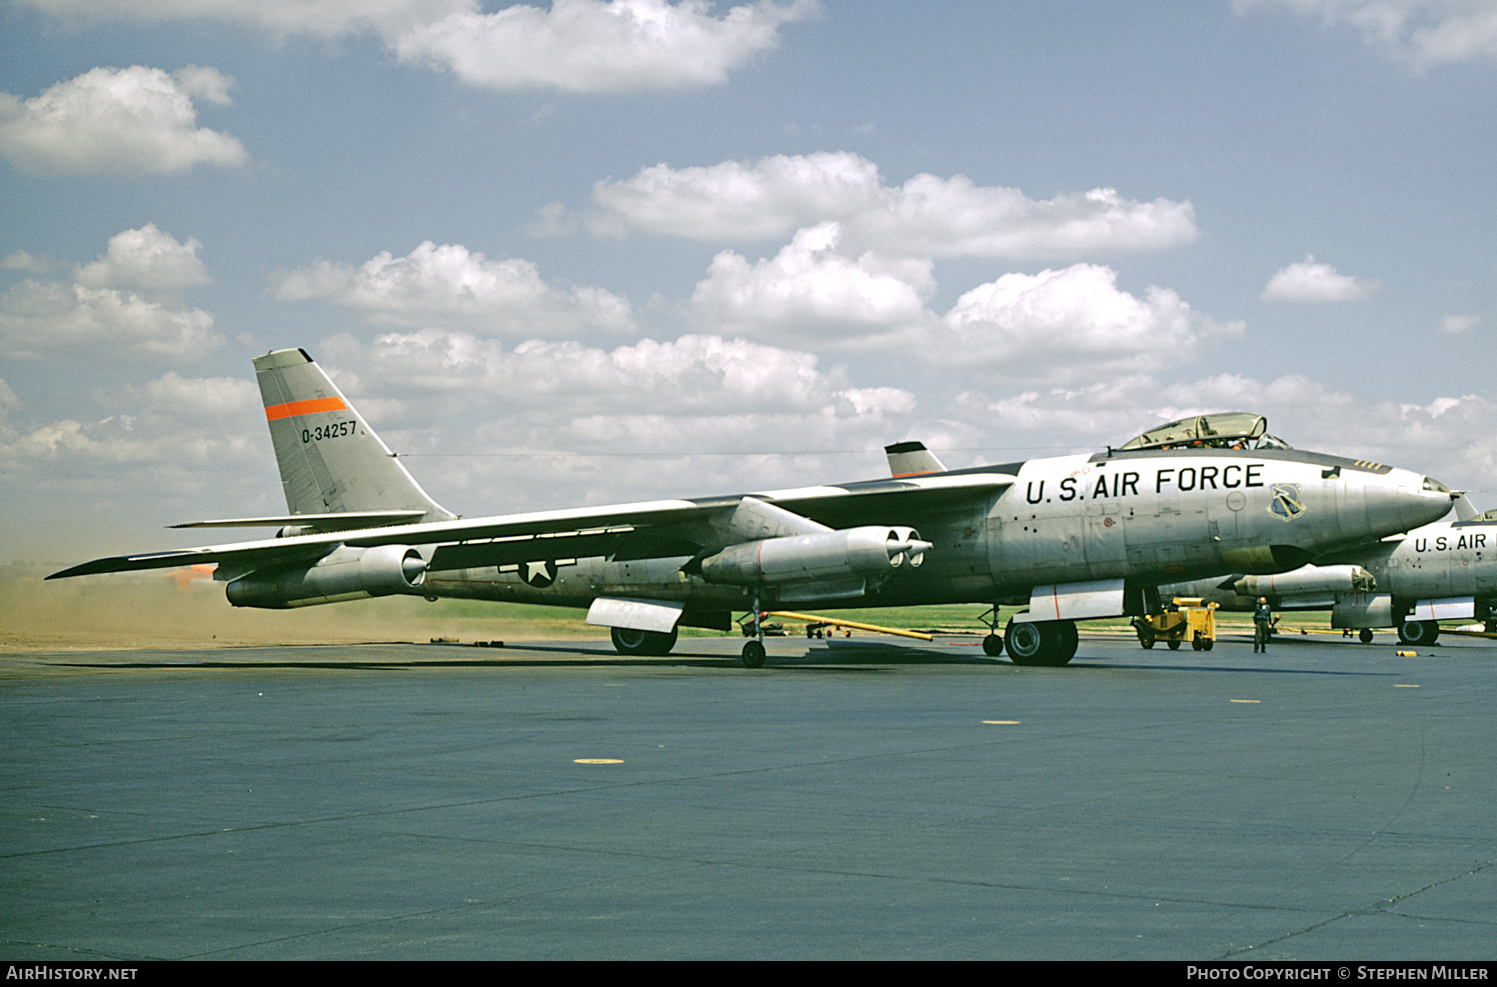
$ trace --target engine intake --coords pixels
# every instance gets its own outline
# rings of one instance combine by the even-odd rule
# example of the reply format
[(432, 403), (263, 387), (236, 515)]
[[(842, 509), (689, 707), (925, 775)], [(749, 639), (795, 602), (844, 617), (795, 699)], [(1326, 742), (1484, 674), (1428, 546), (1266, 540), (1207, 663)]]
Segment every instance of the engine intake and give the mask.
[(427, 564), (418, 551), (407, 546), (392, 545), (364, 548), (341, 546), (308, 567), (253, 572), (230, 582), (227, 587), (227, 598), (233, 606), (282, 609), (414, 592), (424, 583)]

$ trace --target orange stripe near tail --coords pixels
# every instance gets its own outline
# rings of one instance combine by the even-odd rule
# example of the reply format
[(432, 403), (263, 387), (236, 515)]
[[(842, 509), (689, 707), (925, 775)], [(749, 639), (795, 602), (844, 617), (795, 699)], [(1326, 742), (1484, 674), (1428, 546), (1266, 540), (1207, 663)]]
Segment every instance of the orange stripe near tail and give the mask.
[(273, 406), (267, 406), (265, 410), (267, 421), (273, 421), (286, 418), (321, 412), (346, 410), (347, 406), (340, 397), (323, 398), (295, 401)]

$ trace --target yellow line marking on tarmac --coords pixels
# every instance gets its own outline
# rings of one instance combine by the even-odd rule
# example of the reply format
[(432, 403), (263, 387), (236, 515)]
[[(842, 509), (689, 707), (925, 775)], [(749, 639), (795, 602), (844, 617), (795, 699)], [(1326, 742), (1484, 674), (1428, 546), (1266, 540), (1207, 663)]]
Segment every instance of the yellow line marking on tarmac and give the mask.
[(986, 725), (1019, 725), (1021, 721), (1013, 720), (985, 720), (981, 722)]
[(620, 764), (625, 762), (621, 759), (593, 758), (582, 758), (578, 759), (574, 759), (574, 763), (583, 764)]
[(1395, 688), (1418, 688), (1421, 687), (1417, 684), (1395, 684)]
[(1235, 703), (1256, 704), (1262, 702), (1259, 700), (1233, 699), (1228, 702)]

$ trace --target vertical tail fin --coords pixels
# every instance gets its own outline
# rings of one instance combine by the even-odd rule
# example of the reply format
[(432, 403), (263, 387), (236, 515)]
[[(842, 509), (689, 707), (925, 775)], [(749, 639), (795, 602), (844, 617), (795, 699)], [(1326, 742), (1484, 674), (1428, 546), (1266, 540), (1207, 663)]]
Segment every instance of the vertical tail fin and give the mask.
[(916, 441), (908, 441), (886, 446), (885, 450), (892, 476), (896, 478), (907, 476), (944, 472), (946, 468), (936, 456), (927, 449), (923, 443)]
[(395, 510), (421, 510), (423, 521), (447, 520), (456, 517), (431, 499), (311, 357), (301, 348), (269, 352), (253, 360), (288, 507), (292, 515)]

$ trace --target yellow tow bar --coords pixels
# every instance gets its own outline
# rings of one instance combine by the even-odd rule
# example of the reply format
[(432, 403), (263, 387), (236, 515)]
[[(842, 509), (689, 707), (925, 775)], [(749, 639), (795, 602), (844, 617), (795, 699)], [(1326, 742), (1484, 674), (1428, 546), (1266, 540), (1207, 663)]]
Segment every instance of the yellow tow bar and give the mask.
[(934, 640), (931, 635), (907, 630), (895, 629), (868, 624), (792, 612), (766, 612), (766, 616), (775, 617), (834, 627), (841, 627), (906, 637), (929, 641)]

